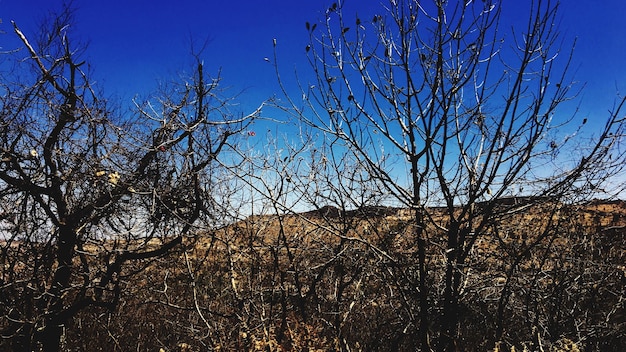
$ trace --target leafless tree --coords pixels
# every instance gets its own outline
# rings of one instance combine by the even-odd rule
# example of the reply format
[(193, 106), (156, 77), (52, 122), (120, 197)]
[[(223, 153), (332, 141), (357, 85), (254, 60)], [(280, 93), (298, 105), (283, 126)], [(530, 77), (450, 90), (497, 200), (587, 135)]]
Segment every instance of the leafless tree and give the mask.
[[(382, 295), (380, 281), (371, 278), (378, 276), (376, 264), (386, 260), (384, 251), (376, 249), (379, 241), (370, 241), (361, 237), (364, 228), (376, 229), (386, 214), (373, 204), (381, 204), (381, 192), (376, 192), (377, 180), (371, 178), (356, 156), (328, 148), (334, 140), (317, 140), (303, 129), (297, 140), (287, 136), (268, 134), (265, 147), (249, 160), (255, 165), (244, 179), (251, 188), (250, 192), (258, 195), (258, 202), (266, 206), (256, 208), (260, 215), (244, 223), (259, 230), (254, 240), (257, 246), (266, 246), (266, 253), (260, 263), (272, 273), (271, 279), (261, 283), (259, 290), (274, 292), (275, 298), (266, 300), (264, 312), (275, 312), (276, 317), (266, 317), (266, 323), (277, 322), (275, 327), (267, 326), (280, 345), (298, 348), (313, 347), (320, 343), (326, 348), (349, 350), (363, 346), (374, 348), (380, 344), (377, 328), (385, 325), (388, 321), (371, 322), (369, 314), (373, 298), (359, 293), (360, 289), (375, 292), (375, 296)], [(307, 341), (301, 336), (292, 332), (302, 326), (316, 332), (318, 338)], [(393, 340), (398, 336), (387, 336)], [(244, 277), (250, 274), (242, 272)], [(384, 328), (385, 332), (393, 330)]]
[(88, 308), (114, 310), (122, 295), (126, 280), (144, 269), (153, 261), (166, 255), (197, 233), (200, 228), (214, 226), (219, 209), (214, 190), (216, 171), (228, 164), (228, 157), (217, 160), (236, 144), (232, 142), (260, 112), (237, 116), (228, 110), (229, 102), (218, 87), (220, 78), (209, 78), (199, 57), (189, 80), (171, 88), (166, 95), (136, 103), (132, 114), (121, 113), (93, 87), (86, 64), (82, 59), (83, 47), (72, 42), (72, 10), (65, 10), (49, 22), (37, 40), (33, 41), (13, 22), (14, 33), (21, 41), (22, 49), (14, 53), (14, 74), (1, 77), (0, 194), (2, 201), (0, 212), (0, 248), (2, 252), (0, 272), (0, 324), (2, 349), (58, 351), (63, 347), (64, 331), (79, 312)]
[[(412, 211), (411, 237), (416, 240), (411, 269), (404, 272), (409, 284), (403, 288), (415, 301), (405, 330), (417, 336), (422, 350), (451, 351), (464, 348), (460, 330), (463, 317), (461, 301), (467, 281), (471, 254), (481, 240), (495, 236), (493, 224), (525, 209), (551, 205), (553, 214), (561, 202), (579, 200), (598, 192), (607, 178), (622, 171), (625, 159), (619, 145), (623, 138), (622, 101), (608, 114), (605, 125), (598, 131), (590, 132), (586, 121), (570, 115), (563, 116), (558, 108), (576, 97), (577, 92), (569, 72), (573, 57), (569, 44), (562, 43), (556, 26), (558, 3), (547, 0), (529, 1), (525, 26), (510, 30), (502, 15), (504, 3), (493, 1), (393, 0), (384, 4), (380, 13), (366, 19), (344, 13), (342, 1), (327, 9), (323, 22), (305, 25), (310, 34), (310, 43), (305, 47), (313, 73), (311, 82), (300, 72), (298, 99), (288, 88), (275, 63), (284, 91), (289, 111), (305, 125), (332, 140), (334, 150), (355, 155), (368, 177), (376, 180), (385, 196)], [(545, 232), (529, 244), (534, 247), (552, 236)], [(498, 329), (490, 339), (494, 342), (502, 338), (503, 330)], [(575, 134), (565, 134), (564, 128), (574, 129)]]

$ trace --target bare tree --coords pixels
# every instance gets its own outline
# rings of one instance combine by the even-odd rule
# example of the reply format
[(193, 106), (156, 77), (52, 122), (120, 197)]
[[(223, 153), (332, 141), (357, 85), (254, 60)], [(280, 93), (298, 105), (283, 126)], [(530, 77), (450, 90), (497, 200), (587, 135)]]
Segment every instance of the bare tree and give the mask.
[[(347, 350), (362, 348), (375, 349), (382, 346), (379, 329), (392, 332), (388, 339), (398, 341), (396, 331), (386, 328), (387, 320), (370, 321), (369, 311), (373, 297), (360, 294), (359, 288), (376, 293), (374, 297), (383, 296), (379, 280), (372, 279), (378, 275), (376, 264), (385, 261), (384, 252), (377, 249), (378, 242), (360, 237), (364, 228), (377, 228), (385, 215), (384, 209), (373, 205), (381, 203), (377, 180), (371, 178), (366, 169), (353, 154), (340, 152), (328, 147), (334, 142), (322, 137), (319, 141), (302, 129), (299, 139), (293, 140), (287, 136), (283, 138), (268, 134), (264, 148), (251, 158), (251, 173), (243, 178), (264, 207), (257, 207), (254, 216), (243, 222), (249, 229), (256, 229), (255, 236), (249, 241), (262, 251), (260, 265), (265, 265), (270, 280), (258, 280), (260, 285), (256, 290), (273, 292), (273, 298), (265, 300), (263, 312), (274, 312), (275, 318), (268, 314), (265, 319), (266, 328), (281, 346), (290, 346), (299, 349), (318, 346)], [(300, 335), (303, 328), (316, 332), (316, 340)], [(253, 270), (240, 272), (242, 277), (247, 277)], [(382, 303), (385, 311), (393, 302)]]
[[(529, 2), (525, 27), (508, 30), (502, 16), (502, 5), (495, 1), (443, 1), (391, 0), (382, 7), (387, 11), (366, 19), (347, 15), (343, 10), (343, 2), (332, 4), (320, 25), (306, 23), (311, 38), (306, 50), (314, 76), (311, 82), (299, 81), (301, 102), (284, 89), (290, 112), (306, 125), (334, 140), (332, 147), (356, 156), (368, 175), (380, 183), (384, 194), (412, 211), (411, 235), (415, 240), (412, 269), (406, 271), (410, 284), (403, 287), (409, 297), (415, 297), (414, 316), (405, 329), (417, 335), (423, 350), (451, 351), (463, 348), (460, 329), (463, 316), (461, 302), (467, 280), (471, 254), (481, 239), (495, 236), (493, 225), (511, 215), (537, 205), (548, 206), (553, 215), (563, 201), (577, 201), (597, 192), (607, 178), (622, 171), (626, 155), (618, 147), (623, 137), (622, 101), (609, 115), (603, 128), (590, 140), (586, 119), (577, 124), (574, 116), (562, 116), (557, 108), (578, 95), (568, 71), (573, 57), (569, 48), (562, 46), (556, 26), (558, 3), (540, 0)], [(524, 256), (535, 246), (550, 238), (549, 231), (540, 235), (517, 255)], [(502, 337), (502, 328), (490, 338), (494, 343)], [(566, 127), (575, 129), (575, 134), (558, 133)], [(276, 71), (284, 87), (288, 86)], [(506, 290), (501, 304), (506, 304)]]
[(125, 280), (141, 271), (156, 259), (165, 256), (204, 227), (210, 227), (218, 221), (213, 217), (218, 210), (213, 191), (215, 170), (228, 164), (228, 159), (217, 161), (261, 110), (237, 117), (228, 110), (229, 100), (223, 97), (218, 87), (219, 79), (208, 76), (199, 57), (189, 80), (171, 88), (168, 94), (150, 101), (136, 103), (134, 112), (129, 116), (117, 112), (92, 85), (82, 55), (83, 49), (70, 40), (72, 11), (66, 10), (50, 22), (35, 43), (13, 22), (13, 29), (23, 46), (16, 54), (15, 75), (2, 77), (0, 164), (1, 225), (0, 312), (1, 347), (19, 350), (59, 351), (62, 347), (64, 331), (77, 313), (89, 307), (114, 310), (122, 294)]

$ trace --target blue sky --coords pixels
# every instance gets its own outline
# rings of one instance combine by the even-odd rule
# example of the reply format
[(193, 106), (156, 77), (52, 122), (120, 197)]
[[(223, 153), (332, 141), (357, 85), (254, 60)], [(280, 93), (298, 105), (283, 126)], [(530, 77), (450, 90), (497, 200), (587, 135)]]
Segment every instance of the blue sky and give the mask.
[[(74, 0), (77, 9), (74, 33), (89, 42), (87, 58), (94, 68), (95, 77), (106, 92), (128, 99), (137, 93), (144, 94), (154, 89), (159, 81), (175, 79), (180, 72), (190, 67), (190, 42), (200, 43), (209, 37), (209, 44), (203, 56), (207, 69), (216, 74), (220, 68), (224, 86), (230, 87), (232, 94), (243, 92), (240, 98), (241, 106), (251, 108), (277, 92), (276, 80), (273, 69), (263, 58), (272, 56), (272, 39), (277, 38), (282, 71), (284, 75), (292, 74), (294, 66), (304, 72), (308, 67), (304, 50), (307, 43), (306, 21), (316, 22), (332, 0), (201, 1), (197, 0), (159, 1), (133, 0), (110, 0), (106, 1)], [(580, 0), (567, 0), (562, 3), (560, 28), (567, 43), (578, 37), (574, 61), (575, 79), (586, 84), (582, 97), (580, 115), (599, 116), (602, 121), (616, 99), (618, 89), (626, 95), (626, 20), (626, 0), (610, 0), (593, 2)], [(0, 0), (1, 29), (8, 33), (0, 36), (0, 47), (5, 51), (15, 45), (9, 20), (14, 20), (28, 34), (34, 35), (37, 21), (49, 11), (59, 7), (61, 1), (39, 0)], [(376, 0), (346, 0), (347, 14), (357, 12), (361, 14), (376, 11), (380, 3)], [(531, 1), (504, 1), (505, 19), (513, 24), (526, 19), (517, 17)]]

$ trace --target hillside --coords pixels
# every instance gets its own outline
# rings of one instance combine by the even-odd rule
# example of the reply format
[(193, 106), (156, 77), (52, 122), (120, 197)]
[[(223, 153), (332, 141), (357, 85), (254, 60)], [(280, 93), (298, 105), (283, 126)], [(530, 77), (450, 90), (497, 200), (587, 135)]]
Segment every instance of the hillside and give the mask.
[[(217, 350), (232, 351), (372, 351), (411, 350), (415, 344), (415, 317), (420, 309), (417, 299), (416, 230), (409, 212), (401, 209), (376, 207), (345, 212), (331, 206), (316, 211), (280, 216), (254, 216), (186, 243), (177, 256), (162, 258), (156, 267), (134, 276), (129, 268), (118, 310), (111, 312), (98, 310), (81, 314), (65, 341), (76, 350), (124, 351), (129, 350), (198, 351)], [(459, 313), (462, 340), (458, 350), (485, 351), (494, 348), (494, 336), (500, 329), (499, 351), (508, 351), (512, 348), (551, 351), (615, 351), (626, 344), (625, 284), (626, 274), (626, 202), (598, 201), (583, 205), (564, 205), (544, 204), (509, 216), (488, 226), (483, 234), (477, 234), (466, 260), (458, 269), (461, 279)], [(444, 293), (446, 248), (440, 228), (447, 220), (440, 208), (430, 215), (433, 227), (428, 229), (428, 262), (432, 326), (435, 331), (441, 319), (436, 308)]]

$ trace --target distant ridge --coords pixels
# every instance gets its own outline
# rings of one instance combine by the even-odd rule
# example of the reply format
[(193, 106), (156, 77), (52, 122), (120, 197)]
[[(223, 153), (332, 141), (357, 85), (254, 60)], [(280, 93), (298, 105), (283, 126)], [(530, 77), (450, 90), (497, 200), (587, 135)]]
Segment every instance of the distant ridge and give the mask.
[(306, 217), (315, 217), (336, 219), (343, 216), (348, 217), (362, 217), (366, 218), (375, 217), (380, 217), (396, 215), (402, 211), (402, 208), (383, 206), (366, 206), (351, 210), (344, 211), (334, 206), (327, 205), (317, 209), (300, 213), (299, 214)]
[[(409, 208), (405, 208), (386, 206), (364, 206), (356, 209), (346, 210), (330, 205), (327, 205), (320, 208), (308, 211), (297, 213), (297, 215), (309, 218), (321, 218), (336, 219), (341, 217), (356, 218), (368, 218), (394, 216), (407, 216)], [(483, 209), (490, 205), (499, 208), (522, 207), (530, 205), (550, 202), (552, 198), (545, 196), (511, 196), (507, 197), (502, 197), (492, 201), (483, 201), (475, 203), (478, 209)], [(610, 205), (620, 205), (626, 207), (626, 201), (622, 200), (610, 200), (595, 199), (585, 203), (589, 205), (599, 205), (603, 204)], [(432, 210), (443, 209), (446, 207), (438, 207), (427, 207)]]

